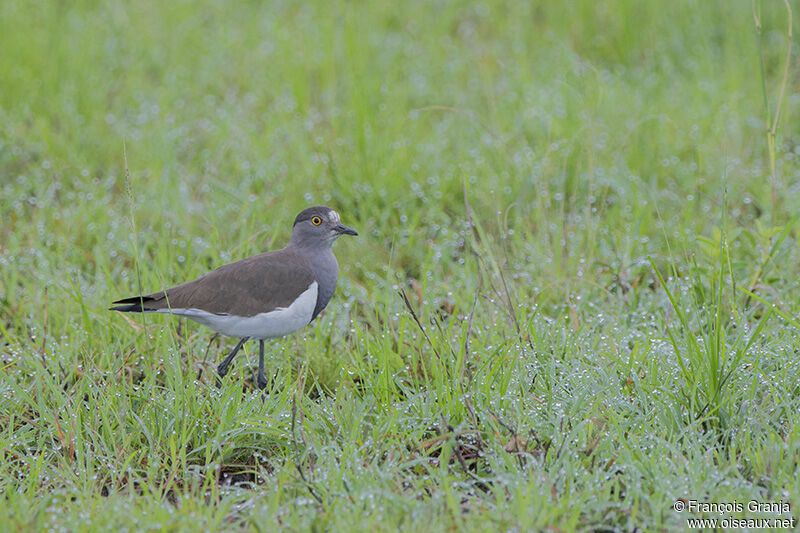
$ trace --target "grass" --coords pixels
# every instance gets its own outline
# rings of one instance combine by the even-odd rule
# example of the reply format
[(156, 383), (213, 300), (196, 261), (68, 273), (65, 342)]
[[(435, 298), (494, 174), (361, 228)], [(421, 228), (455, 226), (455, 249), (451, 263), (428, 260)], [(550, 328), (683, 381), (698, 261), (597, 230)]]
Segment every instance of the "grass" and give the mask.
[[(800, 504), (800, 337), (799, 322), (800, 100), (796, 12), (792, 23), (782, 2), (638, 2), (366, 3), (34, 3), (12, 0), (0, 3), (0, 75), (0, 352), (0, 521), (10, 530), (543, 530), (672, 530), (694, 515), (671, 508), (678, 497), (706, 502), (782, 501)], [(298, 334), (270, 343), (268, 394), (254, 391), (255, 345), (248, 345), (218, 390), (213, 369), (234, 342), (172, 317), (127, 317), (105, 310), (113, 299), (195, 278), (220, 264), (285, 244), (295, 212), (318, 202), (333, 206), (362, 236), (335, 245), (341, 268), (337, 294), (320, 318)]]

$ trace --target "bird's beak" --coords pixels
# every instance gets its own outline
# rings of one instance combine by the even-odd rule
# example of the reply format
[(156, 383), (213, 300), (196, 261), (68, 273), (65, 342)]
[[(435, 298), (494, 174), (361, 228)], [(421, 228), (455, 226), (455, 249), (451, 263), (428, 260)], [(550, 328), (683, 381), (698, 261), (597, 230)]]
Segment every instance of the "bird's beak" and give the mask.
[(339, 224), (333, 228), (334, 232), (338, 233), (339, 234), (343, 234), (357, 236), (358, 234), (356, 231), (348, 227), (341, 224)]

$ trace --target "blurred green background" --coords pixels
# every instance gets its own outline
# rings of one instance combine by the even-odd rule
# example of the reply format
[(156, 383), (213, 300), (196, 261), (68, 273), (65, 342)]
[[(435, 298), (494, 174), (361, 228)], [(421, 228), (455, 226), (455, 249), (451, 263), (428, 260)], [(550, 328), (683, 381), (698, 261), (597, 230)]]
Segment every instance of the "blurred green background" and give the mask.
[[(677, 498), (797, 498), (798, 306), (800, 267), (795, 225), (800, 207), (800, 67), (797, 40), (787, 41), (788, 10), (781, 1), (370, 2), (6, 1), (0, 3), (0, 314), (2, 382), (0, 486), (9, 523), (18, 528), (244, 528), (511, 529), (675, 528), (685, 518), (668, 507)], [(252, 390), (245, 358), (221, 392), (213, 388), (212, 367), (230, 343), (193, 324), (163, 317), (125, 318), (105, 311), (110, 300), (192, 279), (223, 263), (285, 245), (295, 213), (314, 203), (333, 206), (362, 237), (336, 243), (341, 270), (338, 293), (324, 315), (303, 334), (274, 344), (275, 389), (263, 403)], [(425, 341), (396, 292), (406, 290), (431, 339)], [(306, 430), (302, 440), (288, 425), (299, 400)], [(798, 8), (794, 2), (793, 36), (800, 35)], [(780, 101), (773, 146), (769, 133)], [(787, 47), (793, 50), (783, 85)]]

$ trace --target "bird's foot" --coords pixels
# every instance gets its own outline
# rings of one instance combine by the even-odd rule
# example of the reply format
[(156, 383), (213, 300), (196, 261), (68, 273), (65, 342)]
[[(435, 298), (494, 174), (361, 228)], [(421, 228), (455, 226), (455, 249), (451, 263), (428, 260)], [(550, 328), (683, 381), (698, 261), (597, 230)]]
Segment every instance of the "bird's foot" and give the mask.
[(228, 368), (222, 364), (220, 364), (217, 369), (217, 374), (215, 377), (215, 383), (217, 388), (222, 388), (222, 378), (227, 374)]

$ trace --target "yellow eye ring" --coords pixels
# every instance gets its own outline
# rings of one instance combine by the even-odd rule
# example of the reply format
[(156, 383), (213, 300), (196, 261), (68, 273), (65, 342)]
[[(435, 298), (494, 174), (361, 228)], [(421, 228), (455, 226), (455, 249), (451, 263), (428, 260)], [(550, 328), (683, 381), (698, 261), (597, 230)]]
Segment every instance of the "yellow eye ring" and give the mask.
[(315, 216), (311, 218), (311, 222), (314, 226), (318, 226), (322, 223), (322, 219), (318, 216)]

